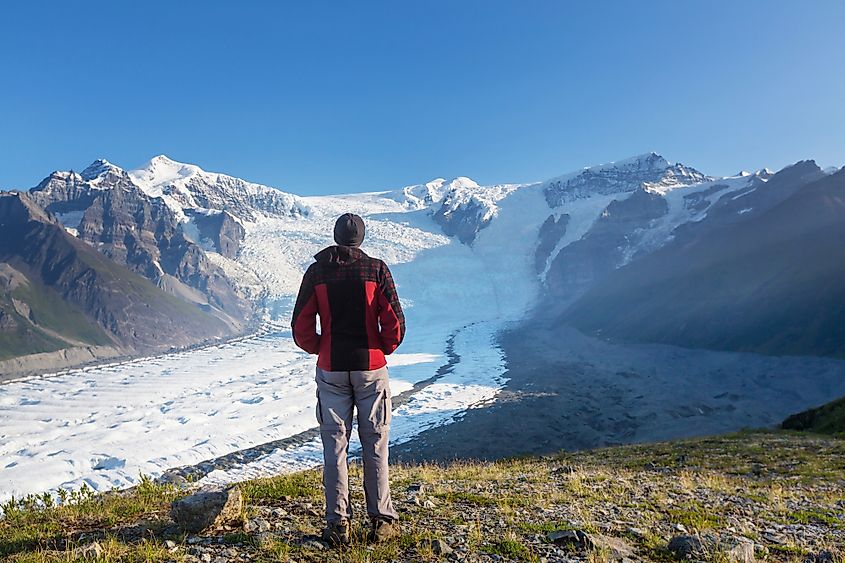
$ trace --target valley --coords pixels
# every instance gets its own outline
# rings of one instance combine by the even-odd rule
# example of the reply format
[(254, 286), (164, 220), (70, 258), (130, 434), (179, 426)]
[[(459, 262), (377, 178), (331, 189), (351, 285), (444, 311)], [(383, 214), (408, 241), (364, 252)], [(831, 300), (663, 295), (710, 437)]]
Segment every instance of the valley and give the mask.
[[(61, 371), (44, 366), (37, 377), (16, 378), (0, 388), (0, 501), (30, 493), (87, 487), (100, 491), (134, 486), (144, 474), (157, 478), (188, 475), (206, 484), (231, 483), (320, 465), (322, 452), (314, 433), (314, 359), (294, 346), (288, 323), (301, 276), (317, 251), (330, 244), (333, 220), (344, 211), (362, 215), (368, 230), (362, 250), (389, 263), (406, 313), (408, 336), (389, 362), (393, 395), (398, 398), (392, 429), (392, 455), (399, 460), (487, 459), (701, 435), (776, 424), (788, 415), (845, 395), (845, 362), (800, 324), (806, 317), (780, 324), (764, 277), (778, 274), (759, 269), (756, 323), (768, 323), (766, 346), (712, 346), (713, 338), (696, 347), (644, 332), (639, 339), (623, 321), (635, 312), (643, 328), (665, 321), (673, 306), (652, 292), (644, 299), (648, 279), (683, 280), (688, 240), (697, 240), (714, 264), (719, 232), (759, 233), (772, 209), (792, 237), (813, 228), (810, 211), (793, 220), (781, 212), (783, 202), (824, 201), (829, 224), (842, 225), (842, 173), (824, 172), (809, 161), (775, 174), (767, 170), (716, 179), (652, 153), (539, 182), (482, 186), (468, 178), (438, 179), (396, 190), (304, 198), (157, 156), (141, 169), (128, 172), (100, 160), (80, 174), (55, 172), (30, 193), (46, 210), (37, 220), (61, 242), (103, 261), (116, 279), (144, 285), (152, 303), (167, 300), (197, 320), (193, 334), (147, 326), (148, 346), (126, 339), (124, 353), (139, 358)], [(113, 339), (132, 324), (101, 323), (61, 288), (50, 295), (57, 311), (69, 307)], [(26, 308), (14, 303), (2, 313), (15, 322), (14, 330), (44, 331), (49, 315), (20, 315)], [(825, 295), (836, 296), (843, 282), (821, 264), (809, 281), (824, 279)], [(811, 336), (790, 346), (790, 356), (776, 356), (770, 344), (798, 330)], [(696, 294), (684, 294), (685, 280), (673, 288), (673, 300), (695, 312)], [(825, 322), (836, 322), (841, 311), (824, 308)], [(663, 312), (664, 317), (649, 316), (643, 303)], [(213, 327), (215, 339), (197, 346)], [(189, 348), (167, 351), (169, 341)], [(7, 242), (9, 257), (21, 253)], [(625, 285), (632, 276), (647, 283)]]

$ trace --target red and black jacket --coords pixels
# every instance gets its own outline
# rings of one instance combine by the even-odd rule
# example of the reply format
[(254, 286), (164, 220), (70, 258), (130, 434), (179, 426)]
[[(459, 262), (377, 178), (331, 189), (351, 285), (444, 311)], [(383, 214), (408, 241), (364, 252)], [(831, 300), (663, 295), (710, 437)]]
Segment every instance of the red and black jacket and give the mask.
[[(317, 366), (326, 371), (353, 371), (378, 369), (386, 365), (385, 355), (393, 352), (403, 340), (405, 328), (404, 317), (390, 271), (383, 261), (370, 257), (358, 248), (346, 246), (331, 246), (315, 255), (316, 262), (309, 267), (304, 276), (293, 312), (292, 331), (295, 343), (308, 353), (319, 354)], [(320, 317), (321, 332), (316, 331), (316, 315)]]

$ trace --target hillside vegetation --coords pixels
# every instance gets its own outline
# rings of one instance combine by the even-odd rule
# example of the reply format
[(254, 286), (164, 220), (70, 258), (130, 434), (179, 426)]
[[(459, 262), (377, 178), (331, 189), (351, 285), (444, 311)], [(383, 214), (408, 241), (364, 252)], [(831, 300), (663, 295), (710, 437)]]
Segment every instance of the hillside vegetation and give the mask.
[(845, 535), (845, 441), (830, 437), (781, 431), (751, 432), (673, 442), (618, 447), (539, 458), (512, 459), (492, 463), (456, 462), (447, 466), (415, 465), (394, 467), (390, 478), (394, 499), (402, 518), (402, 537), (384, 545), (366, 546), (360, 467), (352, 471), (355, 539), (351, 547), (331, 550), (317, 539), (322, 522), (322, 493), (320, 471), (308, 471), (240, 484), (246, 502), (241, 524), (193, 536), (180, 534), (169, 517), (169, 503), (191, 490), (147, 481), (132, 491), (97, 496), (83, 491), (59, 508), (34, 498), (7, 504), (5, 519), (0, 520), (0, 553), (11, 561), (67, 561), (93, 559), (100, 561), (570, 561), (670, 561), (685, 556), (708, 561), (841, 561)]
[(787, 418), (782, 424), (782, 428), (789, 430), (799, 430), (845, 437), (845, 396), (827, 404), (798, 413)]

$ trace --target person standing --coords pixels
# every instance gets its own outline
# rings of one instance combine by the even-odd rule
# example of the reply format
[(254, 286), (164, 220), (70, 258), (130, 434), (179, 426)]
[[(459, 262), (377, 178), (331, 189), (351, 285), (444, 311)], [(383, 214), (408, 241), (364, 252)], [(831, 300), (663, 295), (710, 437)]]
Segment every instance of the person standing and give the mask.
[[(325, 490), (326, 522), (323, 539), (332, 545), (349, 544), (352, 512), (349, 496), (347, 454), (353, 419), (353, 407), (357, 409), (358, 431), (362, 447), (366, 508), (372, 523), (369, 541), (383, 541), (398, 535), (398, 516), (391, 502), (388, 477), (388, 446), (392, 404), (385, 356), (391, 354), (402, 342), (405, 332), (404, 316), (390, 271), (384, 261), (368, 256), (359, 248), (364, 239), (365, 225), (361, 217), (347, 212), (337, 219), (334, 229), (335, 245), (321, 250), (304, 275), (294, 308), (291, 324), (294, 341), (303, 351), (318, 355), (316, 371), (317, 395), (316, 413), (324, 451), (323, 481)], [(320, 320), (320, 333), (317, 332), (317, 315)]]

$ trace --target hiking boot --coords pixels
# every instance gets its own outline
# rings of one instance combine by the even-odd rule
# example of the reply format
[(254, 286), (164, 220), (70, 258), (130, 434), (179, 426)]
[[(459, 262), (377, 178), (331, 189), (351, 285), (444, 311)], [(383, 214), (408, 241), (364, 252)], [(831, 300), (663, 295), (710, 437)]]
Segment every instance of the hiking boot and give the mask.
[(332, 546), (343, 545), (348, 545), (350, 542), (350, 525), (348, 520), (343, 519), (338, 521), (328, 523), (322, 534), (322, 539), (330, 545)]
[(379, 543), (384, 542), (399, 536), (400, 534), (399, 525), (397, 521), (388, 519), (376, 518), (372, 518), (372, 528), (368, 535), (368, 541), (372, 543)]

